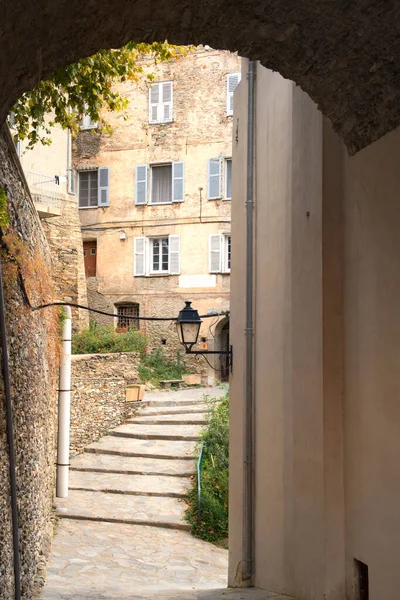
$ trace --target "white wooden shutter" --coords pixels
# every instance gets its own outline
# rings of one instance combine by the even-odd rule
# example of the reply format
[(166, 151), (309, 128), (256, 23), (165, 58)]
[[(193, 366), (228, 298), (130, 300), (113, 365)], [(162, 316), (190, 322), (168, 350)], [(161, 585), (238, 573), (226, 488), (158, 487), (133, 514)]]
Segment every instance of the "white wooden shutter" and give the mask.
[(109, 167), (100, 167), (98, 170), (98, 206), (109, 206)]
[(169, 235), (169, 273), (172, 275), (180, 275), (180, 235)]
[(221, 165), (222, 161), (218, 158), (219, 159), (210, 159), (208, 162), (208, 199), (216, 199), (221, 198)]
[(217, 273), (221, 272), (222, 260), (222, 238), (221, 234), (209, 234), (209, 273)]
[(160, 83), (155, 83), (150, 87), (149, 94), (149, 123), (155, 123), (159, 121), (159, 116), (160, 94)]
[(134, 237), (134, 276), (144, 276), (146, 273), (146, 262), (145, 257), (146, 243), (145, 245), (146, 237)]
[(233, 115), (234, 103), (234, 92), (241, 79), (241, 73), (240, 72), (236, 73), (231, 73), (227, 75), (227, 116)]
[(172, 165), (172, 202), (184, 202), (184, 162), (174, 162)]
[(137, 165), (136, 168), (135, 196), (135, 204), (139, 205), (143, 205), (147, 203), (147, 198), (148, 176), (148, 165)]
[(164, 122), (172, 121), (173, 90), (172, 87), (172, 82), (164, 82), (161, 84), (162, 90), (162, 112), (160, 120)]

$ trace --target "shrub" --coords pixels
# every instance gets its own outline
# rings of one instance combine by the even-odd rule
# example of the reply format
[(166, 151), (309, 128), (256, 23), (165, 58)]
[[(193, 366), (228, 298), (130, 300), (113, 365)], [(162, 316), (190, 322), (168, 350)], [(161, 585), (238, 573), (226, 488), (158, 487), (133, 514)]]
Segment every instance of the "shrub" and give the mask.
[(203, 445), (203, 456), (201, 470), (201, 489), (200, 522), (198, 522), (198, 499), (197, 474), (193, 486), (189, 492), (187, 498), (188, 507), (185, 516), (191, 527), (192, 534), (206, 541), (217, 542), (222, 540), (228, 536), (228, 485), (229, 463), (229, 392), (221, 401), (214, 398), (206, 398), (209, 405), (208, 423), (201, 435), (201, 441)]
[(149, 381), (156, 387), (160, 387), (160, 381), (164, 380), (181, 379), (182, 374), (189, 372), (178, 350), (175, 359), (171, 359), (165, 356), (161, 348), (157, 347), (147, 356), (142, 356), (141, 362), (138, 368), (139, 377), (143, 383)]
[(128, 352), (138, 352), (143, 354), (145, 350), (147, 342), (146, 336), (141, 332), (134, 329), (131, 329), (124, 333), (116, 333), (113, 326), (97, 325), (92, 322), (89, 328), (73, 335), (72, 344), (72, 354), (88, 354), (105, 353)]

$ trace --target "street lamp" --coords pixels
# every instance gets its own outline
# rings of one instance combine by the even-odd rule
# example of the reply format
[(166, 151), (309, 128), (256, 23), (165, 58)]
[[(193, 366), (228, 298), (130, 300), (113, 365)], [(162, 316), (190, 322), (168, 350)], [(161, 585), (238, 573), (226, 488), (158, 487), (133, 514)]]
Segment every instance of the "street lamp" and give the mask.
[(228, 358), (230, 369), (232, 372), (232, 345), (228, 351), (221, 350), (215, 351), (204, 351), (206, 350), (196, 351), (192, 350), (192, 348), (197, 342), (202, 321), (197, 310), (191, 307), (191, 301), (186, 301), (185, 306), (179, 313), (176, 323), (179, 341), (185, 348), (186, 354), (199, 355), (213, 354), (214, 355), (226, 355)]

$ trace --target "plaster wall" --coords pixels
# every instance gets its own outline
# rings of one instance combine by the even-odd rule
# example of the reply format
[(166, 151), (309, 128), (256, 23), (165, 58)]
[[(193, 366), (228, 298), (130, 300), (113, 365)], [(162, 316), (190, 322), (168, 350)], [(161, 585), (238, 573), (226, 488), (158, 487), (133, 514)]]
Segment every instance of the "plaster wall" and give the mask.
[[(354, 558), (369, 566), (370, 600), (396, 597), (400, 582), (395, 563), (399, 553), (400, 527), (398, 505), (397, 467), (399, 458), (398, 363), (397, 350), (399, 334), (397, 311), (400, 209), (397, 201), (400, 183), (395, 156), (400, 134), (397, 130), (352, 158), (308, 97), (290, 82), (258, 66), (256, 89), (256, 179), (254, 316), (255, 320), (254, 349), (255, 455), (254, 586), (308, 600), (356, 600), (357, 592)], [(236, 524), (242, 520), (243, 456), (243, 373), (235, 368), (231, 382), (231, 409), (230, 584), (240, 584), (241, 531)], [(243, 204), (233, 204), (232, 228), (233, 240), (232, 310), (239, 316), (231, 322), (235, 361), (244, 364), (243, 290), (244, 286), (244, 219)], [(241, 127), (233, 155), (236, 164), (245, 163), (246, 133)], [(237, 94), (235, 117), (245, 123), (246, 93), (242, 83)], [(245, 198), (244, 176), (234, 178), (234, 197)]]

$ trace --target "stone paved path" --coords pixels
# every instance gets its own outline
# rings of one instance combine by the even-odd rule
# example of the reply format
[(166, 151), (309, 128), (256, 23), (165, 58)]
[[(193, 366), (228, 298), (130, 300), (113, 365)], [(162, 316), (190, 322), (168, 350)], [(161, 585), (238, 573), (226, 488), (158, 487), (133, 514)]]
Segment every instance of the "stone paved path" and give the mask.
[(214, 396), (224, 394), (224, 390), (207, 388), (146, 394), (139, 415), (86, 448), (85, 452), (71, 460), (69, 499), (56, 500), (59, 522), (48, 569), (47, 583), (42, 595), (42, 600), (136, 600), (152, 598), (158, 600), (260, 600), (279, 597), (256, 590), (227, 590), (227, 551), (192, 537), (183, 516), (185, 506), (183, 499), (195, 469), (196, 442), (201, 428), (205, 423), (206, 406), (203, 400), (204, 392)]

